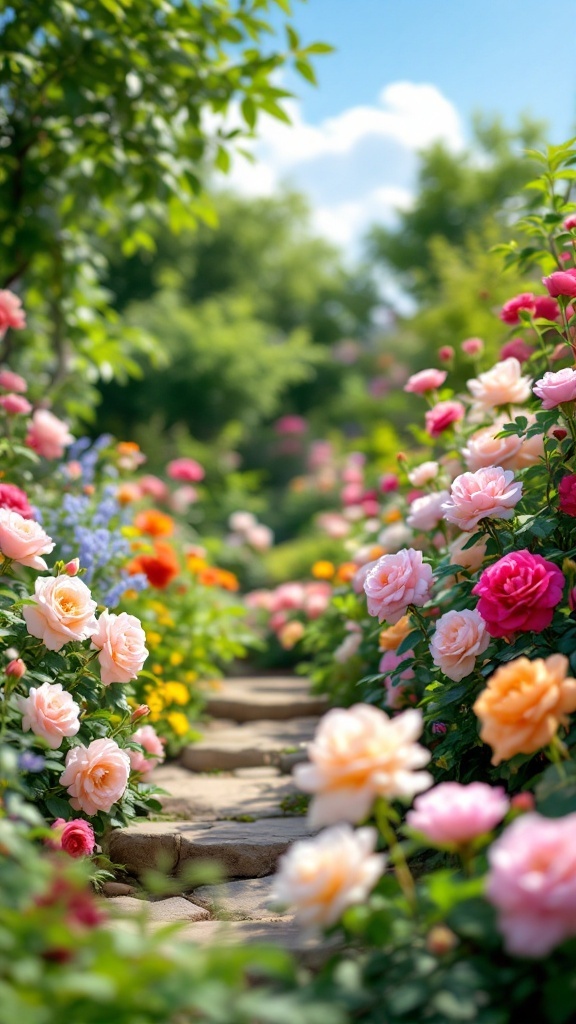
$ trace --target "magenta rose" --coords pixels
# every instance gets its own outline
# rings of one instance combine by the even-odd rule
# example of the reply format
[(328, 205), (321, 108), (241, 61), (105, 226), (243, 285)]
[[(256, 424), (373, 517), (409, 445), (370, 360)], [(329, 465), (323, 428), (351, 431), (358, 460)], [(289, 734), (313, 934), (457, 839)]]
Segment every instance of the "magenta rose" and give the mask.
[(576, 214), (571, 214), (564, 220), (563, 225), (567, 231), (571, 231), (576, 229)]
[(502, 637), (525, 631), (540, 632), (550, 625), (556, 607), (562, 598), (565, 580), (564, 575), (557, 566), (542, 557), (525, 550), (509, 553), (484, 570), (472, 592), (479, 597), (477, 609), (484, 620), (491, 636)]
[(499, 360), (503, 361), (511, 357), (516, 358), (522, 364), (528, 360), (535, 350), (534, 346), (531, 346), (520, 337), (515, 337), (503, 345), (500, 351)]
[(570, 516), (576, 517), (576, 474), (571, 474), (563, 477), (559, 486), (559, 507), (562, 512)]
[(56, 832), (56, 840), (49, 843), (56, 848), (64, 850), (69, 856), (76, 858), (91, 855), (95, 846), (95, 840), (93, 828), (85, 819), (76, 819), (66, 822), (60, 818), (55, 821), (51, 827)]
[(557, 271), (542, 279), (545, 286), (549, 292), (550, 296), (555, 297), (559, 296), (576, 297), (576, 267), (570, 269)]
[(14, 484), (4, 483), (0, 483), (0, 508), (4, 508), (8, 510), (17, 512), (25, 519), (34, 519), (34, 513), (28, 501), (26, 493)]
[(436, 438), (454, 423), (463, 419), (465, 412), (463, 405), (459, 401), (450, 400), (437, 403), (434, 407), (426, 412), (425, 417), (426, 430), (431, 437)]

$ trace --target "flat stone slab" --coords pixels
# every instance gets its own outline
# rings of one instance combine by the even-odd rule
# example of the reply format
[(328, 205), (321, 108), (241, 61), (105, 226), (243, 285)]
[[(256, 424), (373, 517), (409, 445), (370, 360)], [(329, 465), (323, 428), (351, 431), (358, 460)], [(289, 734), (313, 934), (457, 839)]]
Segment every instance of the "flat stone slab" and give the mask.
[(207, 713), (218, 719), (232, 719), (237, 722), (260, 720), (284, 720), (322, 714), (328, 709), (328, 703), (325, 697), (310, 695), (310, 683), (301, 676), (288, 676), (244, 677), (220, 681), (208, 695), (206, 708)]
[(168, 795), (158, 796), (164, 811), (183, 819), (213, 821), (229, 818), (268, 818), (284, 815), (280, 802), (296, 793), (295, 786), (275, 769), (267, 767), (247, 770), (259, 772), (256, 777), (236, 777), (232, 775), (198, 775), (176, 764), (169, 764), (157, 768), (151, 777), (151, 781), (167, 791)]
[(272, 893), (274, 876), (234, 881), (219, 885), (203, 886), (193, 891), (192, 897), (199, 905), (207, 908), (213, 917), (218, 917), (230, 920), (267, 920), (289, 915), (288, 910), (284, 915), (273, 904)]
[(108, 840), (108, 854), (114, 863), (124, 865), (129, 872), (138, 877), (150, 869), (164, 870), (168, 874), (183, 876), (198, 862), (216, 864), (227, 879), (244, 878), (259, 878), (270, 874), (275, 870), (278, 859), (294, 841), (308, 837), (312, 834), (303, 817), (259, 819), (255, 822), (242, 823), (233, 821), (209, 823), (175, 822), (143, 822), (111, 833)]
[(204, 921), (210, 919), (210, 913), (205, 907), (195, 904), (189, 900), (182, 897), (174, 897), (156, 901), (146, 901), (127, 896), (119, 896), (114, 899), (113, 907), (123, 915), (129, 915), (146, 914), (148, 920), (155, 922), (169, 923), (178, 921), (189, 922)]
[(293, 954), (301, 963), (312, 969), (318, 969), (343, 945), (337, 937), (329, 939), (307, 936), (301, 927), (290, 918), (285, 917), (263, 921), (208, 921), (186, 926), (180, 930), (176, 938), (198, 944), (215, 945), (255, 945), (279, 947)]
[(285, 754), (297, 751), (303, 751), (313, 736), (318, 724), (318, 718), (307, 717), (283, 721), (262, 721), (239, 725), (231, 729), (221, 730), (213, 736), (206, 737), (198, 743), (185, 747), (180, 757), (180, 763), (191, 771), (202, 772), (219, 770), (230, 771), (239, 768), (266, 765), (278, 766)]

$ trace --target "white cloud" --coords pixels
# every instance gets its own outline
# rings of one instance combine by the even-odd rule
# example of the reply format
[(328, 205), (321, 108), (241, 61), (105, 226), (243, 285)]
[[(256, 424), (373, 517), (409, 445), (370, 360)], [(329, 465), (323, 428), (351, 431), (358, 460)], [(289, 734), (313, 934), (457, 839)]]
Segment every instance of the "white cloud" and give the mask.
[(373, 222), (391, 223), (395, 210), (409, 205), (412, 197), (419, 150), (440, 139), (455, 151), (463, 146), (463, 132), (457, 111), (434, 85), (395, 81), (381, 90), (377, 105), (351, 107), (315, 126), (306, 122), (297, 103), (288, 105), (293, 125), (288, 126), (267, 116), (262, 117), (258, 125), (258, 137), (251, 148), (258, 161), (253, 165), (240, 156), (236, 157), (226, 184), (246, 195), (271, 195), (283, 182), (305, 192), (311, 201), (316, 229), (353, 255), (366, 228)]

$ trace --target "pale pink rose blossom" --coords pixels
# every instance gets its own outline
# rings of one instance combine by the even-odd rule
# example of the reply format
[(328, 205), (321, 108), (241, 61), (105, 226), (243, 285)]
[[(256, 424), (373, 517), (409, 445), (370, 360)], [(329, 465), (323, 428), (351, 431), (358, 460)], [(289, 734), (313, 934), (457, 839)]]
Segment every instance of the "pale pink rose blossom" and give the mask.
[(439, 463), (435, 461), (427, 461), (413, 468), (408, 474), (408, 481), (415, 487), (420, 488), (435, 479), (439, 471)]
[(484, 351), (484, 343), (482, 339), (475, 337), (462, 341), (461, 346), (463, 353), (472, 357), (478, 355)]
[(240, 534), (244, 534), (258, 524), (257, 523), (256, 517), (250, 512), (242, 510), (237, 510), (230, 515), (228, 522), (230, 529), (235, 532)]
[(288, 616), (286, 612), (282, 611), (277, 611), (270, 616), (269, 623), (269, 627), (273, 632), (278, 633), (288, 621)]
[(59, 651), (67, 642), (85, 640), (96, 632), (98, 625), (94, 614), (97, 606), (88, 587), (77, 577), (62, 575), (57, 577), (39, 577), (35, 581), (34, 605), (25, 605), (22, 610), (29, 634), (42, 640), (49, 650)]
[(360, 566), (352, 578), (352, 588), (356, 594), (361, 594), (364, 589), (364, 583), (369, 573), (377, 564), (378, 559), (373, 559)]
[(34, 569), (38, 571), (47, 571), (47, 565), (42, 555), (51, 553), (54, 548), (55, 544), (38, 523), (6, 508), (0, 508), (0, 552), (3, 556), (17, 563)]
[(306, 593), (304, 585), (297, 581), (289, 581), (278, 586), (273, 593), (274, 602), (272, 607), (272, 611), (291, 610), (301, 609), (304, 604)]
[(108, 813), (113, 805), (121, 798), (126, 788), (130, 771), (130, 761), (127, 751), (121, 749), (113, 739), (103, 738), (94, 740), (86, 747), (80, 745), (69, 750), (66, 757), (65, 768), (59, 780), (61, 785), (67, 789), (73, 809), (81, 810), (91, 817), (99, 811)]
[[(388, 678), (384, 680), (385, 685), (401, 664), (406, 661), (410, 662), (415, 656), (413, 650), (409, 650), (402, 654), (398, 654), (396, 650), (387, 650), (382, 654), (378, 668), (379, 673), (386, 674)], [(407, 681), (415, 677), (415, 673), (410, 664), (397, 677), (398, 680)]]
[(471, 473), (465, 473), (456, 478), (452, 485), (450, 497), (444, 504), (444, 517), (446, 521), (455, 525), (464, 531), (472, 531), (484, 518), (512, 519), (514, 510), (522, 495), (522, 484), (514, 481), (513, 471), (506, 471), (499, 467), (491, 467)]
[(132, 749), (127, 750), (130, 761), (131, 770), (146, 775), (165, 760), (164, 742), (157, 734), (152, 725), (145, 725), (136, 730), (131, 739), (141, 745), (145, 753)]
[(346, 662), (356, 655), (363, 639), (361, 627), (353, 621), (348, 621), (346, 625), (347, 634), (344, 639), (334, 651), (333, 656), (335, 661), (341, 664)]
[(32, 410), (32, 405), (26, 398), (21, 395), (14, 393), (10, 393), (0, 396), (0, 405), (8, 415), (28, 415)]
[(67, 425), (46, 409), (37, 409), (33, 415), (25, 441), (26, 445), (36, 451), (40, 456), (50, 460), (60, 458), (64, 455), (65, 448), (71, 444), (74, 440), (68, 429)]
[(443, 511), (442, 507), (444, 503), (449, 497), (449, 492), (443, 489), (442, 491), (431, 493), (415, 499), (410, 506), (410, 511), (406, 521), (407, 526), (414, 530), (427, 531), (434, 530), (442, 520), (443, 516)]
[(422, 553), (413, 549), (402, 549), (395, 554), (387, 554), (381, 557), (367, 574), (364, 583), (369, 615), (377, 616), (380, 623), (384, 620), (393, 625), (404, 615), (410, 605), (423, 606), (429, 599), (433, 582), (433, 576), (431, 566), (423, 562)]
[(336, 825), (324, 831), (314, 838), (296, 841), (280, 859), (273, 885), (273, 901), (294, 908), (297, 922), (306, 928), (320, 928), (335, 924), (348, 906), (364, 903), (383, 872), (386, 864), (386, 855), (376, 854), (377, 832), (372, 828), (351, 829), (349, 825)]
[(141, 477), (139, 484), (141, 494), (150, 496), (156, 501), (165, 501), (169, 495), (168, 487), (160, 478), (152, 474), (148, 474)]
[(43, 738), (51, 749), (58, 749), (64, 737), (76, 736), (80, 728), (80, 706), (74, 702), (72, 695), (63, 690), (62, 684), (43, 683), (38, 687), (31, 687), (26, 697), (17, 696), (18, 707), (23, 716), (22, 727), (24, 732), (31, 730), (35, 735)]
[(274, 535), (271, 529), (263, 524), (259, 523), (246, 532), (245, 538), (248, 545), (259, 551), (263, 551), (267, 550), (273, 545), (274, 539)]
[(489, 832), (502, 821), (509, 809), (510, 803), (502, 787), (493, 787), (482, 782), (474, 782), (465, 786), (455, 782), (444, 782), (415, 798), (413, 810), (407, 813), (406, 820), (409, 827), (422, 834), (433, 845), (451, 848), (468, 844), (477, 838)]
[(432, 784), (430, 773), (420, 771), (430, 760), (430, 753), (416, 742), (422, 731), (422, 716), (420, 710), (410, 709), (391, 719), (381, 709), (365, 704), (359, 704), (347, 709), (332, 708), (321, 720), (313, 740), (308, 749), (309, 763), (296, 765), (293, 778), (301, 790), (314, 794), (309, 811), (309, 820), (312, 828), (341, 821), (358, 823), (368, 816), (376, 797), (409, 799)]
[(430, 652), (434, 663), (450, 680), (459, 681), (474, 671), (477, 658), (487, 649), (490, 641), (484, 620), (476, 610), (465, 609), (460, 611), (450, 610), (438, 619), (430, 644)]
[(99, 650), (98, 660), (100, 664), (101, 681), (105, 686), (114, 683), (127, 683), (138, 676), (148, 656), (145, 634), (140, 621), (137, 617), (124, 612), (117, 615), (106, 610), (100, 615), (96, 629), (91, 638), (91, 647)]
[(473, 573), (477, 571), (482, 565), (486, 555), (487, 543), (487, 537), (479, 538), (470, 548), (465, 545), (472, 539), (473, 533), (462, 533), (459, 537), (455, 539), (449, 547), (450, 559), (451, 564), (459, 565)]
[(513, 956), (540, 958), (547, 956), (556, 946), (576, 935), (576, 813), (555, 819), (546, 818), (536, 813), (527, 813), (515, 820), (491, 847), (488, 853), (490, 869), (487, 879), (486, 897), (498, 910), (498, 928), (503, 935), (506, 949)]
[(413, 536), (412, 532), (406, 524), (401, 522), (397, 522), (389, 525), (380, 531), (377, 540), (379, 545), (389, 554), (397, 553), (401, 549), (411, 544)]
[(563, 403), (573, 402), (576, 398), (576, 370), (568, 367), (556, 372), (545, 372), (543, 377), (537, 381), (533, 389), (534, 393), (542, 400), (542, 410), (550, 410)]
[(197, 489), (190, 485), (183, 485), (175, 490), (170, 496), (170, 506), (173, 511), (178, 514), (185, 514), (189, 507), (198, 500), (198, 493)]
[(520, 363), (515, 357), (510, 357), (494, 365), (491, 369), (468, 381), (467, 386), (475, 401), (476, 406), (485, 411), (504, 405), (520, 405), (529, 399), (531, 392), (531, 381), (529, 377), (522, 375), (522, 368)]
[(3, 337), (8, 328), (19, 330), (26, 327), (26, 317), (22, 305), (21, 299), (15, 294), (9, 290), (0, 290), (0, 337)]
[(430, 368), (418, 372), (409, 377), (407, 382), (404, 387), (404, 391), (410, 393), (421, 394), (438, 389), (443, 385), (447, 376), (447, 371)]
[(274, 593), (270, 590), (262, 588), (245, 594), (244, 600), (246, 605), (249, 609), (264, 610), (262, 611), (273, 612), (275, 598)]
[(18, 374), (9, 370), (2, 370), (0, 373), (0, 387), (9, 392), (25, 393), (27, 391), (28, 387), (26, 380)]
[(320, 529), (324, 531), (331, 539), (342, 539), (347, 536), (350, 531), (350, 526), (346, 519), (338, 513), (334, 512), (327, 512), (320, 514), (317, 518), (317, 523)]

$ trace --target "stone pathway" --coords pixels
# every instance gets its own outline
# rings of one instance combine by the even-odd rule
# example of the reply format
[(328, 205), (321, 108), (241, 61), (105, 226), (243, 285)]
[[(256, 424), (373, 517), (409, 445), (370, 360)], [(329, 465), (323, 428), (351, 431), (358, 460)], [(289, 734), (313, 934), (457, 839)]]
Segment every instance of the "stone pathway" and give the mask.
[[(329, 946), (304, 938), (290, 916), (271, 905), (272, 878), (278, 859), (294, 841), (312, 835), (302, 814), (302, 798), (289, 777), (293, 764), (306, 758), (306, 747), (326, 706), (323, 700), (309, 695), (307, 681), (295, 676), (269, 676), (226, 680), (209, 697), (207, 709), (212, 718), (201, 742), (186, 747), (177, 762), (159, 767), (151, 778), (167, 792), (161, 799), (165, 820), (150, 820), (113, 832), (106, 849), (113, 863), (123, 865), (128, 882), (109, 883), (104, 889), (113, 918), (117, 909), (123, 916), (147, 912), (150, 929), (177, 921), (186, 923), (179, 935), (192, 941), (209, 942), (275, 944), (292, 951), (313, 967), (331, 950)], [(142, 885), (148, 872), (158, 869), (170, 876), (176, 893), (166, 898), (147, 896)], [(198, 881), (199, 864), (216, 866), (223, 881), (209, 886)]]

